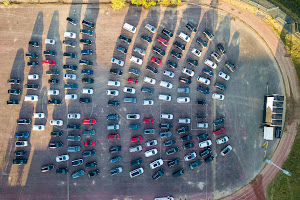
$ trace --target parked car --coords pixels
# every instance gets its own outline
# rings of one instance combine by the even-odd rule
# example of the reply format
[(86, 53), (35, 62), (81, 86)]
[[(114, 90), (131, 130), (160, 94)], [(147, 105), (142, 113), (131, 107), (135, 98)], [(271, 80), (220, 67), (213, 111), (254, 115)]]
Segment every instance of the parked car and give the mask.
[(28, 138), (30, 134), (28, 133), (30, 132), (25, 132), (21, 131), (23, 132), (16, 132), (15, 137), (18, 138)]
[(165, 51), (158, 47), (154, 46), (153, 49), (153, 51), (161, 56), (164, 56), (165, 55)]
[(200, 140), (205, 139), (209, 136), (208, 135), (207, 133), (202, 133), (204, 134), (197, 135), (197, 139)]
[(58, 126), (62, 126), (63, 124), (63, 120), (51, 120), (49, 121), (50, 125), (52, 125), (55, 126), (53, 125)]
[(165, 81), (161, 80), (163, 81), (160, 81), (160, 86), (165, 88), (172, 89), (173, 85), (172, 83)]
[(145, 152), (145, 157), (150, 157), (156, 155), (158, 152), (158, 150), (154, 148), (155, 149), (151, 149)]
[(19, 79), (9, 79), (7, 82), (7, 83), (12, 84), (20, 84), (21, 82), (21, 80)]
[(221, 151), (221, 155), (224, 156), (228, 154), (232, 149), (232, 147), (233, 146), (229, 145), (227, 146), (223, 149)]
[(129, 152), (137, 152), (142, 151), (142, 146), (140, 145), (136, 145), (138, 146), (134, 146), (129, 148)]
[(97, 162), (95, 161), (87, 163), (85, 165), (86, 168), (92, 168), (97, 166)]
[(213, 99), (220, 100), (224, 100), (224, 98), (225, 96), (221, 94), (215, 93), (213, 93), (212, 96)]
[(196, 160), (198, 161), (195, 161), (189, 164), (189, 168), (192, 170), (197, 167), (201, 165), (201, 161), (200, 160)]
[(81, 55), (92, 55), (93, 53), (93, 51), (89, 49), (87, 50), (81, 50)]
[(22, 124), (26, 125), (31, 124), (31, 120), (29, 119), (17, 119), (17, 124)]
[(131, 166), (134, 166), (142, 164), (143, 162), (142, 158), (139, 158), (131, 161)]
[(123, 90), (123, 92), (131, 94), (135, 94), (136, 90), (134, 88), (130, 87), (124, 87)]
[(179, 77), (179, 81), (186, 84), (191, 84), (191, 79), (183, 77)]
[(188, 64), (192, 65), (193, 67), (197, 67), (198, 65), (198, 61), (196, 60), (191, 59), (187, 59)]
[[(178, 53), (174, 51), (172, 51), (171, 54), (171, 56), (179, 60), (180, 58), (181, 60), (182, 54), (180, 53)], [(175, 67), (174, 66), (174, 68), (175, 68)]]
[(150, 88), (147, 88), (143, 87), (142, 86), (141, 91), (145, 93), (152, 94), (154, 93), (154, 90)]
[(75, 145), (77, 146), (68, 146), (67, 148), (67, 152), (79, 152), (81, 150), (81, 146)]
[(20, 95), (21, 94), (21, 90), (17, 89), (9, 89), (8, 92), (8, 94), (15, 95)]
[(212, 152), (210, 148), (207, 148), (207, 149), (199, 153), (200, 157), (204, 157), (211, 154), (211, 152)]
[(226, 91), (227, 87), (224, 85), (216, 82), (215, 84), (214, 82), (214, 87), (215, 87), (221, 90)]
[(212, 155), (204, 159), (206, 163), (208, 163), (212, 161), (213, 161), (214, 157), (214, 155), (213, 157)]
[(225, 73), (221, 71), (220, 71), (218, 75), (218, 76), (227, 81), (230, 79), (230, 76)]
[[(138, 53), (143, 56), (145, 56), (146, 52), (146, 50), (145, 49), (141, 49), (141, 48), (135, 46), (133, 49), (133, 51)], [(138, 64), (140, 63), (138, 61), (134, 61)]]
[(93, 177), (99, 174), (101, 172), (97, 169), (92, 171), (91, 170), (88, 174), (88, 177)]
[(83, 34), (90, 36), (93, 36), (93, 31), (92, 30), (80, 29), (80, 33)]
[(56, 162), (61, 162), (69, 160), (69, 155), (60, 155), (62, 156), (57, 156), (56, 158)]
[(201, 142), (200, 141), (199, 146), (200, 148), (204, 148), (208, 147), (212, 145), (212, 141), (210, 140), (206, 140)]
[(181, 127), (177, 129), (177, 133), (180, 134), (187, 133), (189, 131), (189, 127), (188, 126), (184, 126), (182, 127)]
[(174, 72), (168, 71), (169, 70), (164, 70), (163, 73), (163, 75), (170, 77), (170, 78), (174, 78), (175, 75)]
[(43, 52), (45, 56), (55, 56), (56, 54), (56, 52), (54, 51), (45, 51)]
[(13, 164), (20, 165), (26, 165), (28, 160), (26, 159), (14, 159), (13, 162)]
[(50, 142), (48, 146), (50, 148), (62, 148), (63, 147), (63, 143), (61, 142)]
[(126, 117), (126, 119), (140, 119), (140, 115), (138, 114), (127, 114)]
[(163, 119), (173, 119), (173, 114), (164, 114), (164, 113), (160, 115), (160, 118)]
[(166, 123), (162, 123), (158, 126), (162, 129), (171, 129), (172, 128), (172, 124)]
[(186, 42), (189, 42), (190, 41), (190, 37), (186, 34), (182, 32), (180, 32), (180, 34), (178, 36), (179, 38)]
[(197, 28), (192, 24), (190, 23), (191, 22), (187, 23), (186, 27), (191, 31), (193, 32), (197, 32)]
[(173, 33), (170, 31), (164, 28), (162, 31), (162, 33), (169, 37), (170, 38), (174, 37), (173, 36)]
[(178, 118), (178, 123), (181, 124), (190, 124), (191, 121), (190, 118)]
[(28, 141), (22, 140), (18, 140), (20, 141), (16, 141), (15, 144), (16, 147), (23, 147), (28, 146)]
[(157, 140), (149, 140), (151, 141), (147, 141), (145, 144), (147, 147), (154, 146), (158, 144)]
[(82, 59), (78, 61), (80, 62), (79, 63), (80, 65), (91, 66), (93, 65), (93, 62), (89, 60), (86, 60)]
[(80, 128), (80, 124), (68, 124), (67, 127), (67, 129), (72, 130), (79, 130)]
[(82, 20), (82, 25), (86, 26), (93, 29), (94, 27), (95, 29), (95, 24), (92, 22), (86, 20)]
[(119, 139), (120, 135), (118, 134), (109, 134), (108, 137), (108, 139)]
[(154, 67), (152, 67), (148, 65), (147, 64), (146, 69), (154, 74), (157, 74), (158, 72), (158, 70)]
[(167, 46), (169, 44), (167, 40), (163, 39), (162, 37), (158, 37), (157, 40), (157, 41), (163, 45), (163, 46)]
[(202, 46), (204, 48), (208, 47), (207, 46), (207, 42), (202, 40), (199, 36), (196, 41), (196, 42)]
[(149, 24), (147, 24), (146, 23), (145, 28), (152, 33), (155, 33), (156, 32), (156, 28), (153, 26)]
[(207, 87), (207, 89), (201, 86), (198, 86), (197, 89), (197, 91), (201, 92), (206, 95), (209, 94), (209, 90)]
[(85, 130), (87, 131), (83, 131), (83, 135), (95, 135), (95, 130)]
[(143, 141), (143, 140), (142, 136), (137, 136), (135, 137), (131, 137), (131, 142), (139, 142)]
[(217, 145), (218, 144), (222, 144), (228, 142), (229, 140), (230, 139), (226, 136), (222, 136), (224, 137), (221, 137), (217, 139), (216, 140)]
[(41, 169), (42, 172), (46, 172), (50, 171), (54, 169), (54, 165), (45, 165), (47, 166), (42, 166)]
[(122, 167), (118, 167), (110, 170), (111, 175), (115, 175), (121, 173), (122, 171)]
[(207, 130), (208, 126), (208, 123), (202, 123), (198, 122), (197, 125), (198, 128), (206, 128)]
[(191, 52), (193, 52), (191, 53), (198, 57), (202, 56), (201, 55), (201, 51), (195, 48), (193, 48)]
[(41, 131), (45, 130), (45, 125), (33, 125), (32, 128), (32, 130), (37, 131)]
[(154, 105), (154, 101), (152, 100), (143, 100), (143, 105)]
[(144, 131), (144, 134), (155, 134), (155, 129), (144, 129), (143, 133)]
[(173, 98), (169, 95), (163, 94), (159, 94), (158, 99), (160, 100), (167, 101), (171, 101), (172, 99)]
[(63, 43), (65, 46), (74, 47), (72, 48), (76, 47), (77, 43), (73, 41), (65, 40), (63, 40)]
[(121, 146), (114, 146), (109, 149), (110, 153), (114, 153), (121, 152), (122, 149)]
[(78, 87), (78, 85), (76, 84), (64, 84), (64, 88), (67, 89), (77, 89)]
[(164, 141), (163, 145), (164, 143), (164, 147), (165, 145), (166, 147), (176, 144), (176, 140), (175, 139), (171, 139), (171, 140)]
[(181, 136), (181, 141), (184, 142), (188, 141), (192, 139), (192, 135), (186, 135), (182, 137)]
[(135, 74), (133, 75), (139, 76), (140, 75), (140, 71), (136, 69), (130, 68), (129, 69), (129, 73), (131, 74)]
[(182, 51), (186, 50), (185, 49), (185, 45), (180, 43), (177, 41), (176, 40), (173, 44), (173, 45)]
[(115, 69), (111, 69), (110, 72), (111, 73), (115, 75), (117, 75), (121, 76), (122, 75), (122, 71), (120, 70)]
[(178, 97), (177, 99), (177, 103), (189, 103), (190, 102), (190, 98), (188, 97)]
[(178, 165), (180, 160), (177, 158), (168, 162), (168, 166), (171, 167)]
[(222, 55), (223, 57), (226, 53), (226, 50), (225, 49), (221, 43), (220, 42), (217, 46), (217, 48), (218, 48)]
[(47, 44), (54, 45), (55, 44), (55, 40), (51, 39), (45, 39), (45, 44)]
[(212, 52), (211, 55), (212, 59), (213, 58), (218, 62), (220, 62), (222, 59), (222, 57), (218, 54), (216, 52)]
[(206, 85), (210, 85), (210, 79), (202, 77), (203, 76), (198, 76), (197, 79), (197, 81), (201, 83)]
[(209, 76), (213, 76), (213, 72), (211, 70), (207, 69), (203, 69), (202, 72), (205, 74)]
[(143, 35), (141, 36), (141, 40), (147, 42), (147, 43), (151, 43), (152, 41), (152, 39), (150, 37)]
[(115, 107), (119, 106), (120, 103), (117, 101), (109, 100), (108, 103), (109, 106), (115, 106)]
[(29, 46), (38, 47), (39, 47), (39, 45), (40, 43), (36, 41), (29, 41)]
[(122, 158), (120, 157), (122, 156), (116, 156), (118, 157), (113, 157), (110, 162), (113, 163), (120, 162)]
[(80, 170), (75, 172), (72, 174), (72, 177), (73, 179), (78, 178), (84, 175), (85, 171), (84, 173), (84, 170)]
[(193, 153), (190, 153), (184, 156), (184, 160), (187, 161), (189, 161), (195, 159), (197, 156), (196, 152), (191, 152)]
[(88, 39), (80, 39), (80, 43), (82, 43), (86, 45), (92, 45), (92, 41)]
[(90, 84), (94, 83), (94, 79), (90, 78), (82, 78), (82, 83), (85, 83)]
[(33, 67), (37, 67), (39, 64), (39, 62), (35, 61), (31, 61), (27, 62), (27, 65)]
[(142, 65), (143, 61), (143, 60), (139, 58), (134, 56), (130, 56), (130, 61), (139, 65)]
[(138, 168), (134, 170), (133, 169), (130, 173), (130, 177), (133, 178), (144, 173), (144, 169), (141, 167), (139, 168)]
[(29, 52), (30, 53), (26, 53), (26, 57), (33, 58), (38, 58), (38, 54), (37, 53), (33, 53)]
[(213, 40), (214, 36), (214, 35), (209, 32), (208, 30), (204, 30), (203, 34), (209, 39), (207, 40), (211, 40), (209, 41)]
[(58, 137), (62, 136), (63, 133), (60, 131), (55, 131), (57, 132), (52, 131), (50, 135), (52, 136), (50, 137)]
[(144, 78), (144, 82), (154, 85), (156, 82), (156, 80), (152, 78), (145, 76)]
[(131, 39), (126, 37), (122, 35), (120, 35), (119, 38), (120, 40), (128, 44), (130, 44), (132, 40)]
[(173, 177), (175, 178), (180, 176), (184, 174), (184, 170), (182, 169), (181, 169), (177, 171), (172, 174)]
[(151, 62), (159, 66), (163, 63), (162, 62), (160, 59), (153, 57), (151, 58)]
[(154, 169), (163, 165), (163, 160), (161, 159), (157, 159), (159, 160), (156, 160), (150, 163), (150, 168), (153, 169)]
[(177, 147), (172, 147), (174, 148), (170, 148), (166, 150), (166, 154), (169, 155), (171, 155), (178, 152), (179, 150), (179, 148)]
[(78, 67), (75, 65), (63, 65), (63, 69), (74, 71), (76, 71)]
[(78, 21), (72, 18), (68, 17), (66, 19), (68, 23), (69, 23), (76, 26), (78, 23)]
[(67, 174), (68, 173), (68, 169), (66, 168), (59, 168), (57, 169), (56, 170), (56, 174)]

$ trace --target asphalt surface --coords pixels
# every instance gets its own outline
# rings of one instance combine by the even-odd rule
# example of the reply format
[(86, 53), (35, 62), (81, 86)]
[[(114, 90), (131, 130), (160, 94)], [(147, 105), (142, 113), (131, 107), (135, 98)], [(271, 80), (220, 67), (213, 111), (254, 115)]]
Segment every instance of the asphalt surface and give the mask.
[[(142, 199), (151, 199), (156, 196), (171, 195), (177, 198), (185, 196), (191, 199), (214, 198), (229, 194), (249, 182), (262, 169), (264, 152), (261, 148), (262, 142), (262, 129), (259, 128), (262, 120), (263, 100), (267, 82), (270, 86), (270, 93), (283, 93), (282, 83), (276, 63), (268, 49), (252, 30), (237, 20), (230, 20), (230, 16), (222, 12), (218, 13), (194, 6), (167, 9), (151, 8), (148, 13), (136, 7), (129, 7), (128, 12), (122, 11), (112, 18), (109, 9), (88, 5), (86, 9), (78, 5), (69, 7), (69, 13), (62, 11), (54, 11), (53, 7), (45, 14), (36, 12), (34, 26), (29, 28), (28, 33), (32, 34), (31, 38), (41, 41), (45, 40), (45, 33), (56, 41), (55, 47), (45, 47), (58, 53), (54, 60), (58, 63), (53, 69), (59, 69), (61, 74), (58, 78), (62, 81), (62, 64), (76, 64), (79, 59), (69, 60), (62, 57), (63, 51), (76, 52), (78, 56), (81, 49), (93, 49), (94, 55), (89, 57), (94, 63), (93, 67), (95, 83), (88, 86), (96, 91), (92, 97), (93, 103), (89, 105), (82, 105), (76, 100), (57, 106), (46, 105), (47, 100), (48, 78), (45, 74), (48, 67), (31, 68), (30, 72), (42, 75), (40, 91), (26, 91), (30, 94), (39, 94), (41, 99), (36, 105), (29, 103), (21, 104), (20, 111), (12, 109), (9, 126), (5, 127), (11, 134), (7, 147), (3, 146), (2, 150), (5, 166), (2, 171), (2, 183), (7, 199), (11, 198), (10, 193), (17, 191), (18, 197), (27, 199), (44, 198), (49, 199), (56, 198), (67, 199), (82, 198), (87, 195), (97, 198), (100, 194), (103, 199), (123, 198)], [(64, 119), (64, 126), (53, 130), (64, 130), (63, 138), (50, 138), (51, 128), (46, 120), (35, 121), (35, 124), (47, 124), (46, 131), (39, 133), (33, 132), (30, 140), (31, 146), (25, 149), (30, 151), (30, 163), (24, 167), (11, 166), (14, 149), (14, 130), (22, 131), (30, 130), (30, 126), (19, 126), (15, 129), (15, 119), (30, 117), (32, 113), (42, 111), (51, 119)], [(164, 69), (173, 70), (166, 66), (167, 59), (177, 61), (168, 54), (174, 49), (179, 52), (172, 44), (175, 40), (184, 43), (177, 37), (173, 37), (167, 49), (155, 41), (148, 45), (140, 40), (141, 34), (153, 35), (142, 27), (148, 22), (158, 28), (158, 32), (153, 37), (162, 36), (161, 31), (164, 27), (174, 32), (176, 36), (182, 31), (191, 34), (184, 26), (188, 21), (199, 25), (197, 34), (193, 34), (179, 63), (173, 79), (161, 75)], [(211, 97), (212, 91), (218, 91), (210, 84), (210, 95), (205, 95), (196, 91), (198, 84), (196, 79), (204, 67), (203, 59), (208, 58), (211, 52), (215, 50), (219, 41), (223, 43), (228, 53), (214, 72), (223, 71), (232, 77), (227, 83), (216, 76), (211, 78), (212, 83), (217, 81), (227, 86), (224, 101), (213, 101)], [(183, 66), (194, 69), (185, 62), (187, 58), (197, 58), (190, 53), (192, 48), (202, 49), (195, 41), (199, 36), (207, 41), (202, 32), (206, 27), (215, 34), (215, 39), (209, 43), (208, 51), (204, 49), (190, 87), (190, 103), (186, 105), (176, 104), (176, 98), (183, 95), (177, 94), (176, 88), (185, 85), (177, 81)], [(55, 163), (56, 156), (66, 153), (66, 145), (80, 144), (83, 149), (96, 149), (96, 156), (85, 158), (84, 163), (96, 160), (101, 173), (92, 179), (85, 176), (73, 181), (70, 174), (85, 167), (72, 167), (71, 162)], [(96, 22), (96, 35), (90, 38), (97, 43), (88, 48), (78, 44), (76, 48), (65, 48), (62, 44), (62, 33), (66, 30), (79, 34), (79, 26), (75, 27), (65, 22), (66, 16), (72, 15), (75, 9), (75, 19), (81, 22), (82, 18)], [(159, 139), (157, 132), (154, 136), (141, 134), (144, 127), (154, 127), (159, 133), (160, 113), (173, 113), (174, 117), (171, 139), (176, 139), (180, 152), (170, 156), (165, 154), (166, 147), (161, 144), (167, 139)], [(193, 151), (200, 152), (196, 135), (207, 131), (213, 142), (212, 148), (215, 159), (210, 165), (203, 163), (193, 171), (188, 168), (189, 162), (181, 161), (186, 154)], [(216, 146), (215, 139), (212, 135), (212, 121), (223, 116), (226, 120), (225, 127), (234, 150), (227, 157), (222, 157), (218, 152), (228, 144)], [(130, 136), (142, 135), (145, 141), (158, 138), (158, 154), (146, 159), (142, 153), (147, 149), (142, 141), (143, 152), (129, 154)], [(190, 127), (195, 147), (190, 150), (183, 150), (183, 145), (176, 131), (178, 117), (190, 117), (192, 121)], [(10, 74), (5, 73), (5, 81), (10, 77), (25, 79), (29, 71), (29, 67), (25, 66), (24, 50), (20, 49), (7, 65), (12, 66)], [(159, 158), (166, 162), (177, 157), (181, 159), (179, 166), (169, 168), (164, 163), (165, 175), (157, 181), (153, 181), (151, 177), (156, 171), (149, 168), (149, 163)], [(108, 141), (107, 137), (109, 133), (106, 129), (106, 114), (118, 113), (121, 118), (119, 122), (121, 129), (117, 132), (121, 135), (119, 141)], [(79, 131), (66, 131), (67, 123), (77, 123), (81, 120), (67, 120), (66, 113), (80, 112), (84, 118), (95, 118), (98, 122), (93, 126), (83, 125)], [(166, 50), (162, 66), (158, 67), (160, 73), (155, 76), (145, 69), (145, 65), (155, 66), (149, 61), (152, 56), (162, 58), (150, 50), (154, 45)], [(141, 67), (128, 61), (134, 45), (148, 50)], [(54, 162), (56, 167), (68, 167), (70, 172), (67, 176), (40, 172), (40, 166)], [(143, 157), (144, 174), (133, 179), (129, 178), (129, 171), (137, 167), (130, 167), (130, 160)], [(105, 96), (107, 80), (121, 80), (120, 95), (114, 98)], [(67, 135), (78, 134), (87, 129), (96, 129), (96, 136), (82, 138), (81, 142), (68, 143), (65, 139)], [(109, 63), (112, 56), (126, 61), (122, 77), (117, 77), (109, 73), (110, 68), (122, 68)], [(112, 156), (107, 150), (114, 145), (122, 145), (122, 162), (114, 164), (109, 163)], [(141, 123), (141, 130), (137, 131), (129, 130), (127, 126), (133, 122), (125, 119), (127, 113), (139, 113), (142, 118), (136, 122)], [(117, 39), (120, 33), (133, 39), (126, 56), (116, 51), (117, 45), (128, 46)], [(197, 130), (195, 117), (198, 113), (207, 115), (206, 121), (211, 125), (208, 130)], [(138, 85), (127, 84), (127, 78), (134, 76), (127, 74), (130, 66), (141, 70)], [(48, 141), (64, 141), (64, 148), (57, 150), (47, 149)], [(133, 34), (121, 29), (124, 21), (138, 27), (137, 33)], [(236, 64), (239, 69), (231, 74), (224, 64), (227, 59)], [(161, 93), (172, 95), (172, 102), (161, 102), (156, 97)], [(118, 166), (123, 166), (123, 173), (111, 177), (108, 170)], [(124, 94), (122, 90), (124, 86), (133, 86), (137, 91), (135, 95)], [(128, 96), (137, 97), (137, 104), (124, 104), (121, 99)], [(84, 148), (82, 142), (90, 138), (96, 141), (96, 146), (92, 148)], [(170, 90), (157, 85), (160, 80), (170, 81), (174, 87)], [(141, 87), (146, 85), (156, 91), (152, 96), (140, 92)], [(122, 102), (118, 108), (107, 107), (107, 102), (110, 98)], [(153, 86), (143, 82), (144, 75), (155, 78), (158, 82)], [(69, 83), (78, 83), (81, 87), (75, 92), (81, 97), (80, 90), (85, 86), (80, 83), (82, 76), (77, 69), (78, 79)], [(141, 120), (146, 117), (154, 117), (157, 121), (152, 125), (144, 125)], [(185, 175), (175, 179), (170, 174), (182, 168), (185, 170)], [(155, 106), (142, 106), (142, 99), (154, 99)], [(194, 106), (197, 99), (205, 99), (209, 106)], [(80, 158), (82, 153), (70, 153), (70, 160)], [(276, 140), (269, 147), (268, 154), (272, 154), (276, 144)], [(63, 83), (49, 88), (58, 89), (63, 93)], [(41, 55), (43, 46), (35, 50)], [(28, 37), (22, 48), (27, 48)], [(17, 13), (12, 8), (8, 13)], [(132, 55), (142, 57), (133, 51)], [(5, 36), (9, 42), (11, 36)], [(5, 105), (1, 108), (12, 108)], [(107, 28), (109, 24), (117, 24)], [(2, 93), (7, 96), (6, 89)]]

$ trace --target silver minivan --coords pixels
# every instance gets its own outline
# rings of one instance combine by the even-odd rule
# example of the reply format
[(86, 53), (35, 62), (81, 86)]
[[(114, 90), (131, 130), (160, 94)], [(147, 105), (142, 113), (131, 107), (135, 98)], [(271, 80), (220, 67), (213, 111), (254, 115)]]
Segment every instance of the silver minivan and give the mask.
[(81, 147), (79, 146), (68, 146), (67, 151), (70, 152), (77, 152), (81, 150)]

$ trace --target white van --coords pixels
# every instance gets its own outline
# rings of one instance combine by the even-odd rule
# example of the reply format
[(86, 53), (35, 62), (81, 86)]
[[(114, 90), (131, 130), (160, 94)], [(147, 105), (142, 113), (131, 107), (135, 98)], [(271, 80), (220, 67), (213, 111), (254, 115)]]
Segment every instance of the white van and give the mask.
[(119, 87), (120, 86), (120, 82), (118, 81), (109, 80), (107, 84), (108, 86), (112, 86)]
[(166, 81), (160, 81), (160, 86), (165, 88), (172, 89), (173, 85), (170, 83)]
[(24, 97), (24, 101), (38, 101), (38, 96), (36, 95), (27, 95)]
[(217, 67), (217, 64), (212, 61), (208, 59), (205, 59), (204, 64), (205, 64), (210, 67), (214, 69), (218, 68)]
[(178, 121), (178, 123), (186, 124), (190, 124), (190, 120), (191, 122), (190, 118), (179, 118)]
[(32, 130), (38, 131), (42, 131), (45, 130), (45, 126), (43, 125), (33, 125), (32, 128)]
[(127, 23), (124, 23), (123, 27), (124, 29), (133, 33), (137, 32), (136, 31), (136, 28), (133, 26)]

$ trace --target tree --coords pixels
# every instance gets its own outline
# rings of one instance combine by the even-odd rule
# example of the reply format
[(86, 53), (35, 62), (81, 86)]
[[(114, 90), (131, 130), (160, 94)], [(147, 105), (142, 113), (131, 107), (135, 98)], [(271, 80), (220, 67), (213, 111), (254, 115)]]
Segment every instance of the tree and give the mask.
[(112, 0), (112, 6), (113, 10), (119, 10), (123, 8), (126, 4), (125, 0)]

